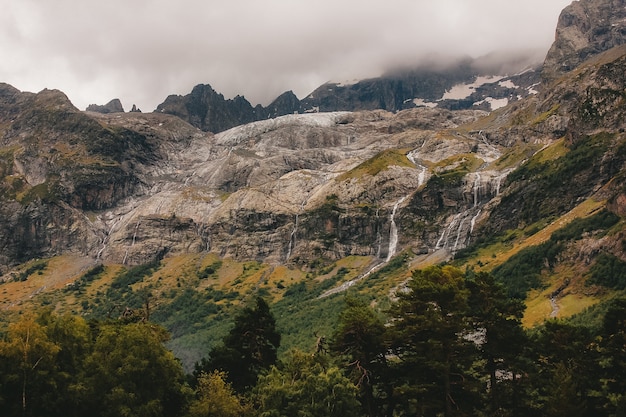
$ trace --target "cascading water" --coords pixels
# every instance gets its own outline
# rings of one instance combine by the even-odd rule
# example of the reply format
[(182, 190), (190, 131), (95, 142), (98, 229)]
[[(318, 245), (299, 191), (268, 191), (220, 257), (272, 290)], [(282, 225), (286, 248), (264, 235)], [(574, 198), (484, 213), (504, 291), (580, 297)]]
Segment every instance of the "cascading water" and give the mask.
[(292, 252), (295, 247), (295, 243), (299, 219), (299, 214), (296, 214), (295, 217), (294, 227), (290, 235), (288, 250), (286, 258), (287, 261), (291, 256)]
[(428, 169), (424, 166), (418, 162), (419, 149), (414, 149), (414, 150), (406, 154), (407, 159), (409, 159), (420, 171), (418, 175), (418, 188), (419, 188), (426, 183), (428, 173)]
[[(296, 235), (298, 227), (299, 219), (299, 213), (296, 213), (295, 217), (294, 226), (290, 235), (288, 250), (286, 258), (287, 261), (290, 258), (294, 248), (295, 248), (296, 242)], [(302, 212), (303, 211), (307, 201), (306, 199), (301, 203), (300, 208), (300, 212)]]
[[(380, 257), (382, 245), (382, 239), (380, 231), (380, 228), (377, 228), (377, 246), (376, 259), (379, 259)], [(379, 224), (378, 220), (379, 218), (379, 210), (377, 207), (376, 214), (376, 224)]]
[(480, 173), (476, 172), (475, 174), (475, 178), (473, 186), (474, 206), (475, 207), (477, 207), (480, 201), (479, 202), (480, 196), (480, 192), (481, 178)]
[(121, 221), (121, 217), (119, 217), (111, 226), (106, 232), (105, 235), (102, 240), (102, 246), (97, 253), (96, 259), (99, 260), (102, 254), (106, 248), (107, 247), (110, 236), (113, 231), (114, 227)]
[(472, 218), (470, 222), (470, 234), (473, 233), (474, 227), (475, 227), (475, 223), (477, 219), (481, 213), (482, 210), (478, 210), (478, 211)]
[(395, 222), (395, 217), (398, 207), (408, 196), (404, 196), (395, 203), (393, 207), (392, 211), (390, 215), (390, 232), (388, 254), (385, 262), (389, 262), (395, 254), (397, 248), (398, 238), (398, 233), (397, 226)]
[(418, 188), (420, 187), (426, 182), (427, 168), (423, 166), (420, 166), (420, 172), (418, 175)]
[[(135, 226), (135, 228), (132, 239), (131, 248), (135, 245), (137, 234), (140, 224), (140, 220), (138, 220)], [(128, 248), (125, 252), (125, 254), (122, 263), (124, 266), (126, 263), (127, 258), (128, 256)]]
[(500, 188), (502, 181), (508, 175), (509, 171), (500, 172), (494, 171), (482, 171), (470, 173), (466, 178), (466, 183), (465, 193), (472, 195), (465, 200), (469, 207), (453, 216), (447, 225), (443, 230), (435, 246), (435, 250), (442, 249), (448, 249), (453, 252), (467, 246), (471, 235), (476, 227), (476, 223), (482, 212), (483, 205), (486, 201), (499, 195), (501, 191)]
[(449, 237), (454, 227), (457, 223), (459, 218), (462, 214), (463, 213), (457, 213), (452, 219), (447, 228), (445, 228), (436, 244), (435, 249), (441, 249), (446, 247), (448, 242)]
[[(322, 298), (345, 291), (356, 283), (364, 279), (378, 269), (391, 260), (397, 250), (398, 234), (397, 226), (395, 222), (395, 216), (399, 206), (408, 196), (408, 195), (401, 198), (395, 203), (389, 216), (390, 222), (390, 232), (389, 245), (387, 257), (383, 262), (379, 262), (372, 266), (368, 271), (354, 279), (345, 282), (339, 286), (328, 290), (319, 296), (318, 298)], [(380, 254), (380, 245), (379, 247), (376, 259), (378, 259)], [(378, 211), (377, 216), (378, 218)]]
[(462, 235), (463, 229), (463, 227), (467, 219), (467, 217), (466, 216), (462, 216), (462, 220), (460, 221), (455, 242), (453, 248), (451, 249), (455, 252), (459, 244), (459, 241)]

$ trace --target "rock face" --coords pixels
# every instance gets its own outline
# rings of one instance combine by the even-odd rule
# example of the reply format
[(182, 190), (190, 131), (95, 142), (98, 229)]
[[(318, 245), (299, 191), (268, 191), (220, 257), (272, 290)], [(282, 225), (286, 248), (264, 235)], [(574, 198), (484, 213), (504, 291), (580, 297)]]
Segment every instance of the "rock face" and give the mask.
[[(123, 200), (140, 193), (145, 186), (145, 167), (165, 158), (165, 152), (160, 147), (163, 138), (147, 135), (139, 127), (132, 130), (123, 128), (111, 129), (92, 117), (100, 113), (83, 113), (74, 108), (63, 92), (46, 90), (36, 94), (24, 93), (4, 84), (0, 88), (0, 191), (0, 245), (3, 249), (0, 259), (0, 270), (11, 264), (34, 258), (67, 252), (90, 254), (99, 247), (104, 226), (98, 221), (91, 221), (85, 213), (96, 212), (117, 207)], [(168, 150), (176, 146), (176, 139), (170, 138), (167, 144)], [(160, 117), (163, 124), (169, 117), (157, 115), (149, 117)], [(173, 125), (182, 124), (181, 120), (175, 119)]]
[(300, 100), (297, 97), (292, 91), (287, 91), (278, 97), (269, 105), (265, 108), (258, 108), (261, 106), (257, 106), (257, 114), (263, 114), (264, 118), (273, 118), (289, 114), (299, 113), (301, 108)]
[(558, 21), (555, 40), (546, 57), (542, 77), (548, 81), (553, 80), (563, 74), (572, 70), (589, 58), (602, 52), (626, 43), (626, 0), (581, 0), (574, 2), (563, 10)]
[[(335, 260), (352, 255), (368, 256), (378, 265), (405, 248), (443, 260), (491, 234), (538, 224), (543, 219), (557, 218), (589, 198), (609, 202), (609, 208), (623, 213), (626, 164), (626, 45), (600, 53), (539, 92), (490, 114), (473, 107), (469, 110), (421, 107), (397, 111), (371, 110), (293, 114), (298, 101), (292, 93), (286, 93), (267, 108), (253, 108), (242, 96), (229, 101), (206, 85), (197, 86), (189, 96), (170, 96), (159, 112), (111, 114), (77, 111), (62, 92), (45, 90), (37, 94), (23, 93), (8, 85), (0, 86), (0, 273), (26, 260), (73, 252), (109, 263), (140, 264), (172, 254), (207, 251), (239, 259), (308, 266), (318, 259)], [(513, 89), (511, 79), (480, 87), (495, 96), (497, 87)], [(387, 104), (398, 104), (394, 90), (380, 87)], [(251, 122), (227, 128), (243, 119)], [(215, 125), (219, 134), (205, 132)]]
[(86, 111), (102, 113), (104, 114), (111, 113), (123, 113), (124, 111), (123, 107), (120, 100), (116, 98), (104, 105), (90, 104), (86, 109)]
[(188, 96), (169, 96), (165, 101), (157, 107), (156, 112), (175, 115), (204, 131), (218, 132), (223, 131), (235, 126), (259, 120), (259, 117), (252, 106), (244, 97), (238, 96), (233, 99), (225, 99), (223, 95), (218, 93), (208, 84), (204, 85), (196, 85)]

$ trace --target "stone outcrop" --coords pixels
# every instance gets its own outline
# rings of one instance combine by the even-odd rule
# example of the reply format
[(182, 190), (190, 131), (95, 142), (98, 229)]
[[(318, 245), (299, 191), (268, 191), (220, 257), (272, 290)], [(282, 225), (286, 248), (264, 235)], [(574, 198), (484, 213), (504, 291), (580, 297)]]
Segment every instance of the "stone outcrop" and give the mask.
[(185, 96), (171, 95), (161, 104), (157, 108), (155, 112), (175, 115), (204, 131), (220, 132), (235, 126), (259, 120), (259, 117), (250, 103), (243, 96), (238, 96), (233, 99), (225, 99), (223, 95), (218, 93), (208, 84), (201, 84), (194, 87), (190, 94)]
[(86, 109), (86, 111), (95, 112), (106, 114), (111, 113), (123, 113), (124, 111), (122, 104), (120, 100), (116, 98), (104, 105), (90, 104)]
[(574, 69), (591, 57), (612, 48), (626, 43), (626, 0), (580, 0), (573, 2), (562, 11), (557, 24), (555, 40), (545, 59), (542, 77), (548, 82), (556, 79), (561, 75)]

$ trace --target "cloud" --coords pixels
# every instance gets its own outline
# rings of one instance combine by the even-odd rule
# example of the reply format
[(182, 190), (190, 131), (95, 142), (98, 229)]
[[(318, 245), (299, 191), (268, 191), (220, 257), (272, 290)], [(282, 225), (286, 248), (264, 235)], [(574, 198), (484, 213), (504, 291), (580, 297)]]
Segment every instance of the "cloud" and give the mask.
[(4, 54), (0, 64), (0, 80), (23, 90), (38, 91), (44, 88), (56, 88), (65, 92), (77, 107), (84, 108), (91, 103), (103, 104), (114, 98), (120, 98), (127, 109), (134, 103), (145, 111), (151, 111), (170, 94), (187, 94), (197, 83), (208, 83), (228, 97), (243, 94), (253, 103), (266, 104), (285, 90), (292, 89), (301, 98), (325, 81), (371, 77), (395, 66), (416, 64), (426, 56), (437, 54), (444, 56), (461, 55), (480, 56), (495, 50), (535, 49), (545, 53), (552, 42), (559, 11), (570, 2), (563, 0), (530, 0), (524, 1), (468, 0), (315, 0), (231, 0), (227, 2), (212, 0), (147, 0), (92, 2), (77, 0), (5, 0), (0, 18), (0, 46)]

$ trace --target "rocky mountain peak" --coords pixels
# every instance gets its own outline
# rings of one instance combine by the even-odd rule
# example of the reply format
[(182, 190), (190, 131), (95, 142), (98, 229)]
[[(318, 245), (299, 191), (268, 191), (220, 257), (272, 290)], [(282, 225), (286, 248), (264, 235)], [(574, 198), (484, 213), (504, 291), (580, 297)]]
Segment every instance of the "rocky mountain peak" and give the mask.
[(217, 92), (208, 84), (198, 84), (192, 90), (187, 96), (171, 95), (161, 104), (156, 108), (157, 112), (175, 115), (204, 131), (219, 132), (244, 123), (248, 123), (258, 119), (252, 106), (244, 97), (238, 96), (233, 99), (225, 99), (223, 95)]
[(269, 117), (277, 117), (283, 115), (299, 112), (301, 105), (300, 101), (297, 97), (293, 92), (294, 91), (289, 90), (278, 97), (267, 107), (264, 109), (268, 116)]
[(542, 76), (545, 81), (554, 80), (564, 73), (572, 70), (589, 58), (602, 52), (626, 43), (626, 0), (581, 0), (574, 2), (562, 11), (557, 24), (555, 40), (546, 57)]
[(105, 114), (112, 113), (123, 113), (124, 111), (121, 101), (116, 98), (104, 105), (90, 104), (86, 109), (86, 111), (96, 112)]

